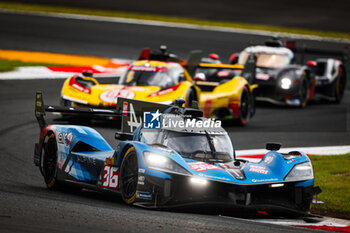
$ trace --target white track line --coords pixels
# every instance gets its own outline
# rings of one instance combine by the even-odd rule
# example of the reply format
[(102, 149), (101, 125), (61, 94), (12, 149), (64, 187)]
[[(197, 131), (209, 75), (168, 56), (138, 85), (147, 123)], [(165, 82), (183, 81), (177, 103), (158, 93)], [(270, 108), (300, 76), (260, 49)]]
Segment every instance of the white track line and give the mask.
[(234, 28), (215, 26), (205, 26), (183, 23), (175, 23), (160, 21), (139, 19), (123, 18), (117, 17), (97, 16), (76, 14), (40, 12), (27, 11), (4, 9), (0, 9), (0, 12), (19, 14), (28, 15), (35, 15), (51, 17), (82, 20), (96, 21), (111, 22), (118, 23), (133, 24), (155, 26), (190, 29), (197, 30), (202, 30), (222, 32), (235, 33), (247, 34), (264, 36), (268, 36), (270, 37), (274, 35), (283, 37), (287, 37), (297, 39), (302, 39), (324, 41), (350, 43), (350, 40), (346, 39), (316, 36), (312, 35), (305, 35), (290, 33), (280, 32), (280, 33), (262, 30), (244, 29)]
[(7, 72), (1, 72), (0, 75), (0, 80), (23, 80), (42, 79), (65, 79), (75, 74), (76, 73), (64, 72), (54, 72), (45, 67), (39, 66), (37, 67), (18, 67), (16, 70)]
[[(318, 226), (339, 227), (346, 227), (350, 226), (350, 220), (347, 220), (335, 218), (323, 217), (319, 222), (313, 223), (308, 223), (301, 219), (245, 219), (246, 221), (264, 223), (280, 225), (293, 226)], [(220, 217), (227, 218), (239, 219), (239, 218), (228, 216), (222, 216)], [(300, 231), (303, 231), (303, 229), (304, 228), (300, 228)]]
[(350, 220), (339, 219), (337, 218), (332, 218), (324, 217), (320, 222), (314, 223), (308, 223), (303, 220), (299, 219), (257, 219), (253, 221), (259, 222), (275, 224), (282, 225), (289, 225), (312, 226), (324, 226), (324, 225), (328, 226), (341, 227), (345, 227), (350, 226)]
[[(53, 71), (43, 66), (34, 66), (32, 67), (19, 67), (12, 71), (4, 72), (0, 72), (0, 80), (24, 80), (45, 79), (65, 79), (70, 77), (76, 74), (78, 72), (67, 72)], [(125, 68), (122, 67), (117, 69), (113, 68), (110, 71), (109, 68), (98, 66), (93, 66), (91, 67), (102, 72), (105, 71), (104, 73), (95, 73), (93, 77), (101, 77), (120, 76)]]

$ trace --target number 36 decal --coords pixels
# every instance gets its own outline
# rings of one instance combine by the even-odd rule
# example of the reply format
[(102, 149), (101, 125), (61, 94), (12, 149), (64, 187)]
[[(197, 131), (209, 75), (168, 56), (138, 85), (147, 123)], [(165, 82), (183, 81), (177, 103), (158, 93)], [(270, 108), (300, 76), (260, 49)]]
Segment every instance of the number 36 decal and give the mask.
[(104, 167), (103, 180), (103, 187), (112, 188), (117, 189), (118, 187), (119, 168), (112, 166), (107, 165)]

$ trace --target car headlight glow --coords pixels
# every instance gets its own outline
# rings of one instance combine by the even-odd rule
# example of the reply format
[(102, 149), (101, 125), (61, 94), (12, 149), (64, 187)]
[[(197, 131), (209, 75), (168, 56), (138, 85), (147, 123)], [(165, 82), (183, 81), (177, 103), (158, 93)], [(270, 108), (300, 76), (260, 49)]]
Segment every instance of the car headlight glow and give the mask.
[(148, 157), (147, 155), (147, 162), (153, 165), (158, 166), (164, 166), (167, 161), (167, 158), (165, 156), (153, 153), (151, 153), (151, 155), (150, 153)]
[(191, 183), (198, 185), (204, 186), (207, 185), (208, 181), (207, 180), (194, 177), (193, 177), (191, 178), (190, 179)]
[(280, 84), (282, 89), (286, 89), (284, 90), (290, 89), (292, 82), (291, 78), (287, 77), (285, 77), (281, 79)]
[(313, 169), (311, 163), (312, 162), (307, 162), (299, 164), (298, 164), (294, 166), (290, 173), (286, 176), (285, 181), (296, 181), (313, 179), (314, 178)]
[(144, 151), (146, 152), (143, 152), (144, 157), (147, 167), (153, 169), (162, 171), (166, 172), (190, 175), (191, 173), (171, 159), (164, 155), (153, 152), (148, 151)]

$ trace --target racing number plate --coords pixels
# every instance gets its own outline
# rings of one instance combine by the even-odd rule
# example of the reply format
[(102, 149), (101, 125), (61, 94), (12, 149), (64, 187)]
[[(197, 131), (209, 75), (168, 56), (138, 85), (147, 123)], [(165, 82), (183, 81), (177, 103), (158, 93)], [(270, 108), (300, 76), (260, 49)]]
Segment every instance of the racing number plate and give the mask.
[(103, 187), (109, 188), (118, 189), (119, 183), (118, 184), (119, 172), (119, 168), (118, 168), (114, 166), (106, 165), (104, 166), (103, 181)]

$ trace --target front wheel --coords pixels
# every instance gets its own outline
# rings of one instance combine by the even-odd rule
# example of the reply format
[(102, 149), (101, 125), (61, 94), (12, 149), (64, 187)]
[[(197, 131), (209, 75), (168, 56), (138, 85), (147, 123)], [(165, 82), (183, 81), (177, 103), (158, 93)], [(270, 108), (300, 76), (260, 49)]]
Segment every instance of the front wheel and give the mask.
[(44, 147), (44, 150), (41, 162), (41, 170), (46, 184), (49, 189), (56, 189), (58, 185), (56, 177), (57, 175), (57, 152), (58, 154), (56, 138), (54, 134), (52, 134), (48, 136), (48, 137)]
[(195, 91), (191, 88), (190, 88), (187, 94), (186, 99), (186, 104), (185, 102), (186, 107), (191, 107), (192, 101), (195, 100), (196, 100), (196, 96)]
[(307, 106), (307, 101), (308, 89), (308, 85), (306, 80), (303, 80), (299, 90), (299, 100), (300, 102), (299, 107), (304, 108)]
[(251, 115), (252, 103), (251, 96), (247, 87), (245, 86), (242, 91), (240, 99), (239, 113), (239, 117), (238, 121), (240, 125), (246, 125), (249, 120)]
[(346, 85), (346, 76), (343, 67), (340, 67), (340, 70), (338, 75), (337, 75), (334, 87), (335, 104), (336, 103), (340, 103), (343, 97)]
[(69, 107), (73, 107), (73, 102), (62, 98), (60, 100), (60, 105), (62, 106)]
[(125, 155), (122, 162), (120, 170), (120, 178), (119, 178), (121, 194), (122, 194), (122, 198), (126, 204), (132, 204), (135, 202), (137, 186), (138, 174), (138, 164), (137, 155), (135, 150), (134, 147), (130, 147), (125, 154)]

